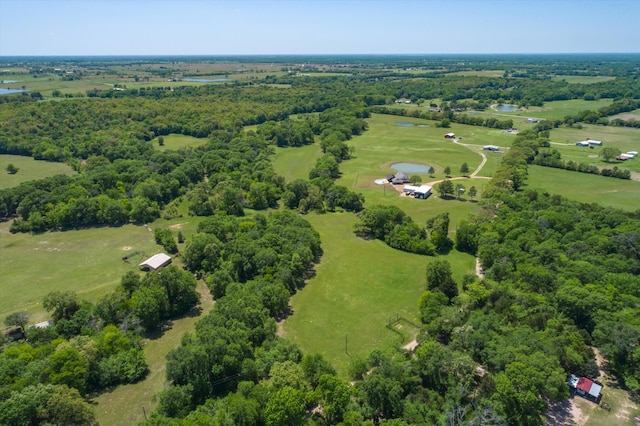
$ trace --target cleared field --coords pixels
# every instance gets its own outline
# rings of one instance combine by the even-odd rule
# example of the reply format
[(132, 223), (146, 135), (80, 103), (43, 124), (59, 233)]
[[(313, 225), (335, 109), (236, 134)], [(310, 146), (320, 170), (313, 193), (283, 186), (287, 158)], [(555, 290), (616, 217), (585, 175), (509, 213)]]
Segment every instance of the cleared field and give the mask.
[[(38, 161), (30, 157), (11, 155), (0, 155), (0, 189), (10, 188), (17, 186), (23, 182), (39, 179), (58, 174), (62, 174), (71, 175), (76, 173), (67, 164), (54, 162)], [(15, 174), (7, 174), (6, 167), (11, 163), (20, 170)]]
[[(622, 162), (614, 161), (608, 163), (597, 156), (603, 147), (614, 147), (618, 149), (622, 152), (633, 151), (640, 151), (640, 129), (621, 127), (586, 125), (582, 129), (562, 127), (552, 130), (550, 134), (550, 139), (553, 143), (552, 148), (557, 149), (565, 160), (572, 160), (585, 163), (594, 163), (600, 166), (612, 167), (614, 164), (621, 168), (626, 168), (632, 171), (640, 172), (640, 160), (634, 159)], [(575, 146), (576, 142), (588, 139), (603, 141), (603, 146), (592, 148)]]
[[(305, 353), (321, 353), (344, 377), (352, 356), (364, 357), (373, 349), (395, 347), (407, 342), (417, 331), (406, 321), (397, 333), (386, 328), (388, 322), (399, 317), (419, 325), (418, 300), (425, 287), (424, 276), (427, 264), (435, 258), (405, 253), (391, 248), (380, 241), (366, 241), (354, 236), (353, 227), (358, 219), (351, 213), (322, 215), (310, 214), (306, 218), (320, 234), (324, 253), (321, 262), (316, 268), (316, 275), (291, 300), (293, 315), (284, 321), (284, 333), (287, 338), (300, 345)], [(456, 279), (474, 270), (474, 258), (469, 255), (453, 252), (446, 257), (451, 262)]]
[(557, 75), (553, 77), (552, 76), (552, 80), (557, 81), (565, 81), (570, 84), (592, 84), (607, 81), (613, 80), (616, 78), (611, 76), (585, 76), (563, 75)]
[(539, 166), (529, 166), (529, 175), (527, 181), (527, 187), (546, 191), (553, 194), (558, 194), (573, 200), (588, 203), (597, 203), (604, 206), (616, 207), (621, 209), (634, 211), (640, 209), (640, 182), (619, 179)]
[[(0, 298), (0, 319), (15, 311), (26, 310), (32, 314), (31, 321), (36, 322), (47, 319), (47, 314), (41, 306), (41, 302), (45, 295), (52, 291), (75, 291), (81, 299), (93, 302), (99, 297), (111, 291), (118, 285), (123, 274), (136, 269), (144, 254), (150, 256), (162, 250), (154, 241), (152, 232), (141, 226), (128, 225), (117, 228), (100, 228), (76, 231), (56, 232), (49, 232), (41, 234), (12, 234), (8, 232), (10, 222), (0, 223), (0, 263), (2, 267), (2, 282), (1, 286), (3, 297)], [(122, 262), (121, 257), (139, 250), (139, 255), (132, 257), (130, 263)]]
[(191, 136), (179, 134), (171, 134), (163, 136), (164, 142), (164, 146), (160, 146), (158, 141), (158, 137), (151, 140), (152, 146), (157, 149), (161, 151), (170, 150), (176, 150), (180, 148), (193, 147), (205, 144), (208, 140), (205, 138), (198, 138)]
[(579, 99), (575, 99), (573, 100), (559, 101), (545, 102), (542, 107), (531, 107), (527, 109), (527, 114), (531, 114), (531, 117), (549, 119), (556, 119), (561, 120), (568, 115), (574, 115), (581, 111), (588, 110), (595, 111), (604, 106), (608, 106), (612, 103), (613, 99), (602, 99), (591, 101), (587, 101)]
[(461, 71), (450, 73), (450, 75), (469, 76), (474, 76), (487, 77), (496, 78), (504, 76), (504, 70), (477, 70), (473, 71)]
[(631, 111), (614, 115), (612, 116), (608, 116), (609, 120), (617, 119), (617, 118), (625, 120), (635, 119), (636, 120), (640, 120), (640, 109), (636, 109), (636, 110)]
[(105, 426), (113, 425), (115, 426), (142, 423), (145, 419), (145, 411), (148, 416), (158, 403), (152, 398), (163, 389), (165, 384), (166, 356), (169, 351), (179, 345), (183, 334), (195, 331), (195, 323), (212, 309), (213, 301), (205, 284), (198, 281), (198, 291), (201, 296), (200, 310), (195, 310), (191, 314), (179, 319), (172, 321), (171, 329), (165, 332), (161, 336), (143, 340), (145, 355), (150, 371), (147, 377), (138, 383), (119, 386), (110, 392), (106, 392), (93, 399), (97, 419), (100, 425)]
[(310, 170), (315, 166), (316, 160), (322, 156), (321, 147), (317, 144), (299, 147), (275, 148), (275, 155), (272, 160), (275, 171), (279, 174), (285, 177), (286, 182), (290, 182), (296, 179), (308, 179)]
[[(362, 135), (354, 138), (349, 143), (355, 147), (354, 157), (341, 164), (342, 177), (337, 182), (341, 184), (356, 189), (371, 189), (374, 180), (395, 172), (391, 165), (398, 162), (407, 162), (431, 165), (435, 170), (435, 178), (431, 178), (427, 173), (418, 174), (424, 183), (445, 178), (443, 171), (445, 167), (450, 167), (452, 176), (461, 176), (460, 167), (465, 161), (472, 172), (483, 160), (479, 152), (483, 145), (491, 144), (506, 148), (512, 143), (514, 136), (503, 133), (499, 130), (482, 127), (452, 124), (450, 128), (436, 128), (433, 121), (394, 116), (373, 114), (368, 120), (369, 130)], [(497, 166), (502, 154), (488, 155), (488, 162), (479, 176), (490, 176)], [(472, 145), (468, 147), (455, 144), (450, 140), (443, 137), (447, 132), (454, 132), (461, 143)], [(417, 124), (413, 126), (396, 125), (405, 122)]]

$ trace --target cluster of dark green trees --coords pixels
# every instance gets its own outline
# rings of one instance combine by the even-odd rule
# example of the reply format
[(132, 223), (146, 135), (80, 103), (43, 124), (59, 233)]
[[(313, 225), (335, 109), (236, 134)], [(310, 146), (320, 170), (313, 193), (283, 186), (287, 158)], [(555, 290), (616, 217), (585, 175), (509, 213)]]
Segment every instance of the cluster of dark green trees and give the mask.
[[(30, 327), (25, 329), (26, 340), (13, 343), (5, 342), (0, 358), (0, 424), (14, 425), (31, 424), (91, 424), (95, 421), (93, 410), (84, 397), (124, 383), (134, 383), (147, 375), (148, 367), (140, 344), (143, 332), (157, 329), (163, 321), (182, 315), (194, 307), (199, 301), (195, 277), (170, 265), (160, 273), (152, 272), (141, 278), (137, 272), (131, 272), (122, 277), (121, 285), (113, 292), (99, 299), (95, 305), (80, 300), (72, 292), (52, 292), (43, 299), (43, 307), (50, 312), (53, 324), (44, 328)], [(15, 313), (6, 319), (14, 325), (24, 327), (27, 318), (26, 313)]]
[(621, 169), (616, 166), (610, 169), (606, 168), (600, 169), (596, 164), (578, 163), (571, 160), (567, 161), (562, 160), (561, 155), (555, 148), (550, 150), (539, 150), (535, 156), (532, 164), (580, 172), (594, 174), (622, 179), (631, 179), (631, 172), (627, 169)]

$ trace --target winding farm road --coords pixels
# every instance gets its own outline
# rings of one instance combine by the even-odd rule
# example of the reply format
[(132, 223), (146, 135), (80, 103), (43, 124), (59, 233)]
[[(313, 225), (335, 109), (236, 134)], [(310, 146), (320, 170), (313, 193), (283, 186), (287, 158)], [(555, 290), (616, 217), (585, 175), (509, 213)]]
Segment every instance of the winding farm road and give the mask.
[[(481, 145), (462, 144), (457, 139), (453, 139), (453, 143), (463, 146), (473, 151), (478, 153), (482, 158), (482, 160), (478, 167), (468, 176), (463, 176), (451, 178), (448, 180), (475, 179), (491, 179), (491, 177), (481, 176), (476, 176), (482, 169), (487, 162), (487, 158), (484, 152), (475, 150), (471, 147), (477, 147)], [(429, 182), (426, 184), (432, 186), (441, 182), (446, 179), (443, 179), (435, 181)]]

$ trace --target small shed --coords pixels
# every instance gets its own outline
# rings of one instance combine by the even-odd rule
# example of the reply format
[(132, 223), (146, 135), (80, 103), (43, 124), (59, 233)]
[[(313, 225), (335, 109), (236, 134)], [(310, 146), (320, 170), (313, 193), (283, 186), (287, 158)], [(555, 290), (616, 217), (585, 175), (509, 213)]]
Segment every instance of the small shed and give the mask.
[(630, 152), (626, 152), (625, 154), (630, 156), (634, 158), (637, 157), (638, 153), (637, 151), (628, 151)]
[(47, 328), (53, 325), (53, 321), (52, 320), (48, 320), (46, 321), (41, 322), (34, 324), (35, 329), (36, 328)]
[(627, 153), (623, 153), (625, 154), (621, 154), (615, 158), (618, 160), (623, 161), (624, 161), (635, 158), (634, 157), (634, 156)]
[(446, 133), (444, 136), (444, 138), (450, 139), (454, 139), (455, 137), (455, 133)]
[(500, 148), (498, 146), (492, 145), (485, 145), (487, 146), (483, 146), (483, 150), (487, 151), (491, 151), (495, 152), (499, 151)]
[(158, 253), (139, 264), (140, 269), (146, 271), (154, 271), (171, 263), (172, 261), (171, 257), (164, 253)]

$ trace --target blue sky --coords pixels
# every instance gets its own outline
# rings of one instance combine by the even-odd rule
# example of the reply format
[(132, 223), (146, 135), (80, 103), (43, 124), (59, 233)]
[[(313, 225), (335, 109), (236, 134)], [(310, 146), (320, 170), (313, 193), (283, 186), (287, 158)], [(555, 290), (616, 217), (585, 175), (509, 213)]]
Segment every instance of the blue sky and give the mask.
[(286, 0), (0, 0), (0, 56), (25, 55), (175, 55), (280, 54), (340, 54), (545, 53), (640, 52), (640, 0)]

